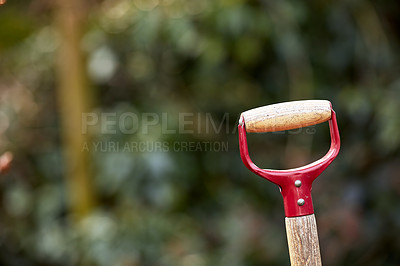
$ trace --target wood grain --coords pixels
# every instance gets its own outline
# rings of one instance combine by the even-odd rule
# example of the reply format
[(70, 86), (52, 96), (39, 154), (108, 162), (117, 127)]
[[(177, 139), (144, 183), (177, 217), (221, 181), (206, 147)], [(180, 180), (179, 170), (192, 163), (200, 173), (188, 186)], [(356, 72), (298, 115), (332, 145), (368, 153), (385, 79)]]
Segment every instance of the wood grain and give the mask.
[(329, 101), (325, 100), (306, 100), (302, 101), (295, 101), (275, 104), (252, 109), (242, 113), (245, 123), (247, 132), (268, 132), (288, 130), (303, 127), (309, 126), (324, 122), (331, 118), (331, 106)]
[(294, 266), (304, 266), (308, 265), (313, 266), (317, 265), (322, 265), (319, 245), (317, 227), (314, 213), (310, 215), (303, 216), (297, 217), (286, 217), (285, 219), (287, 238), (288, 242), (291, 265)]

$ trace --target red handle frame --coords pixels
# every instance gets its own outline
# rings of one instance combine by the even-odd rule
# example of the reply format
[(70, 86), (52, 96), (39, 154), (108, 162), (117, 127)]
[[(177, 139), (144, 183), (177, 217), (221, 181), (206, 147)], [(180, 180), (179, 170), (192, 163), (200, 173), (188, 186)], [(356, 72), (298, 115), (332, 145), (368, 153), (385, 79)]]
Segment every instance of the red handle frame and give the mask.
[[(302, 167), (285, 170), (279, 170), (261, 169), (254, 164), (250, 158), (248, 150), (244, 117), (241, 117), (241, 121), (238, 126), (239, 136), (239, 141), (240, 153), (242, 160), (247, 168), (256, 174), (279, 186), (284, 201), (285, 217), (294, 217), (308, 215), (314, 213), (313, 205), (311, 195), (312, 183), (327, 167), (334, 160), (338, 153), (340, 148), (340, 138), (336, 118), (336, 114), (332, 108), (332, 114), (329, 122), (331, 141), (330, 149), (324, 157), (312, 163)], [(294, 184), (297, 180), (297, 186)]]

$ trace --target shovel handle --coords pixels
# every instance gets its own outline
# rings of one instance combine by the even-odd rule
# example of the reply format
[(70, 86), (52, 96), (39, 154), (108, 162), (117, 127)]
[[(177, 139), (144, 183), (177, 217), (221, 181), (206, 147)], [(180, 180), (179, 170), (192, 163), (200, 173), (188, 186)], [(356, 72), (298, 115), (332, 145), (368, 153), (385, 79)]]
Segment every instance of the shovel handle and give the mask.
[(285, 221), (287, 237), (291, 264), (293, 266), (320, 266), (322, 265), (319, 245), (317, 227), (316, 225), (315, 214), (310, 215), (295, 217), (286, 217)]
[(258, 133), (265, 132), (270, 132), (287, 130), (319, 124), (328, 120), (331, 118), (332, 107), (330, 102), (326, 100), (305, 100), (301, 101), (294, 101), (275, 104), (252, 109), (242, 113), (246, 128), (246, 132), (254, 132)]

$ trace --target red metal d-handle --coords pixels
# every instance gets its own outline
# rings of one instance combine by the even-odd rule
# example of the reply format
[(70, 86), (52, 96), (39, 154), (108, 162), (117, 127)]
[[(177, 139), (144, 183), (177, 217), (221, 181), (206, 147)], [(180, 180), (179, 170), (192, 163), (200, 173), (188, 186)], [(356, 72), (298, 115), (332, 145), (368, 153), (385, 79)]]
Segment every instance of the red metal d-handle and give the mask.
[(238, 126), (240, 153), (242, 160), (247, 168), (256, 174), (276, 184), (280, 187), (284, 202), (285, 216), (288, 217), (294, 217), (313, 214), (314, 212), (311, 195), (312, 183), (326, 168), (336, 157), (340, 148), (340, 138), (336, 119), (336, 115), (333, 109), (331, 110), (331, 118), (329, 121), (331, 140), (331, 145), (329, 150), (324, 157), (312, 163), (302, 167), (285, 170), (279, 170), (261, 169), (254, 164), (250, 158), (248, 150), (244, 117), (241, 117), (241, 121)]

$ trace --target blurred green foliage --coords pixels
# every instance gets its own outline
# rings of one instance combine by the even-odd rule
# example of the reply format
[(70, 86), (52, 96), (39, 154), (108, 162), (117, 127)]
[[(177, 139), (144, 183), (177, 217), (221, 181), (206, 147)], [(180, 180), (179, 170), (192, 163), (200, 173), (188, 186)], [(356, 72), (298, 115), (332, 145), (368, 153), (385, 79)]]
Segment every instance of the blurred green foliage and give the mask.
[[(119, 0), (91, 1), (87, 29), (81, 46), (87, 55), (87, 70), (91, 79), (96, 113), (169, 113), (169, 127), (177, 128), (179, 113), (210, 113), (215, 120), (221, 122), (225, 114), (229, 114), (229, 132), (202, 134), (162, 134), (158, 128), (147, 133), (105, 135), (94, 131), (94, 141), (125, 143), (133, 141), (229, 141), (229, 150), (225, 152), (138, 152), (106, 151), (93, 152), (95, 188), (99, 195), (99, 207), (76, 227), (68, 221), (67, 195), (57, 101), (54, 60), (60, 41), (51, 13), (53, 9), (48, 1), (9, 1), (0, 10), (0, 152), (11, 150), (15, 158), (12, 170), (0, 178), (0, 265), (174, 265), (191, 266), (214, 265), (289, 265), (289, 259), (285, 236), (283, 205), (277, 187), (253, 175), (241, 164), (235, 129), (239, 113), (250, 108), (282, 101), (313, 98), (330, 99), (337, 113), (343, 147), (337, 159), (316, 182), (313, 193), (324, 265), (398, 265), (400, 261), (400, 181), (399, 174), (400, 120), (396, 117), (400, 112), (399, 7), (397, 1), (376, 2), (357, 0), (352, 1), (194, 0)], [(282, 168), (301, 165), (321, 156), (329, 147), (329, 136), (326, 124), (314, 128), (314, 133), (249, 135), (250, 151), (255, 162), (263, 167)]]

